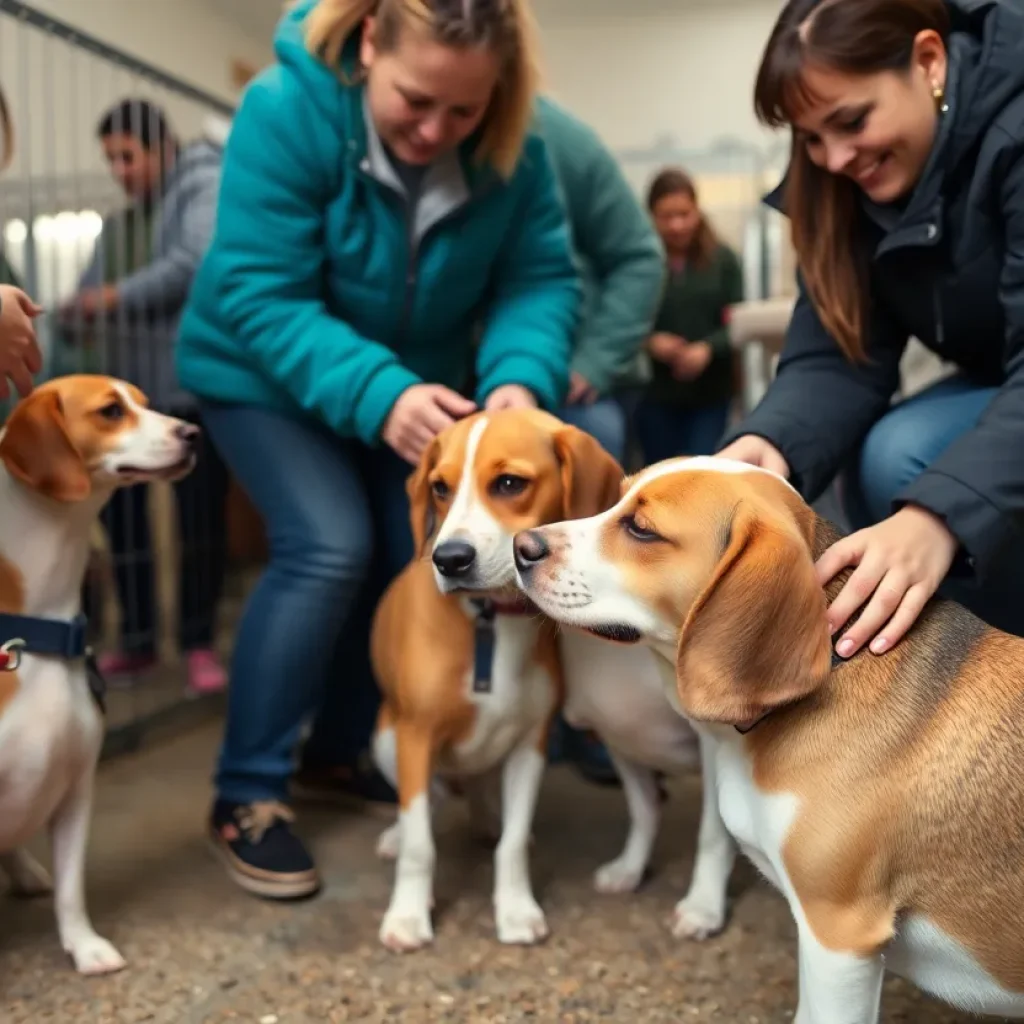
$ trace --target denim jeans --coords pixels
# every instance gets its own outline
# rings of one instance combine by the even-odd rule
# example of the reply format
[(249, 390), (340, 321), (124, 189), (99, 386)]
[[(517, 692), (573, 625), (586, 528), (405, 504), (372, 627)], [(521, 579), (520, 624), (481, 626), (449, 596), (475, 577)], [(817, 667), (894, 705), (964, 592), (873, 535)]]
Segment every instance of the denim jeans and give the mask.
[(589, 434), (597, 440), (607, 452), (621, 464), (624, 460), (627, 446), (627, 423), (626, 414), (621, 404), (613, 397), (603, 397), (589, 404), (577, 404), (565, 406), (558, 412), (558, 416), (565, 422)]
[[(893, 498), (943, 453), (952, 442), (975, 426), (998, 390), (979, 387), (958, 376), (939, 383), (895, 406), (869, 432), (856, 459), (840, 479), (842, 505), (853, 529), (861, 529), (879, 522), (891, 515)], [(1014, 634), (1024, 634), (1024, 541), (1014, 545), (993, 577), (981, 588), (948, 578), (939, 592), (959, 602), (991, 624)]]
[(241, 802), (286, 798), (302, 724), (320, 708), (320, 713), (309, 743), (343, 761), (346, 748), (362, 749), (370, 737), (380, 698), (369, 665), (369, 623), (377, 599), (389, 580), (413, 557), (405, 484), (412, 468), (387, 448), (373, 449), (338, 437), (311, 419), (299, 419), (257, 407), (203, 403), (201, 413), (208, 435), (260, 513), (268, 531), (270, 561), (249, 599), (237, 635), (232, 659), (227, 721), (216, 777), (216, 788), (221, 798)]
[(645, 398), (639, 403), (635, 417), (635, 428), (645, 465), (684, 455), (713, 455), (727, 427), (730, 408), (729, 402), (694, 408), (678, 408), (661, 404)]

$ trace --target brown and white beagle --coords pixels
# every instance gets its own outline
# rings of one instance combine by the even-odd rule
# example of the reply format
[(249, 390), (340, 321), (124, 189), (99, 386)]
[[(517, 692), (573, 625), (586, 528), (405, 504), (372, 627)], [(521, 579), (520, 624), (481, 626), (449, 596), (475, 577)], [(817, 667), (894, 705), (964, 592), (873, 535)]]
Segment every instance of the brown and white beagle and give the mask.
[(712, 457), (657, 463), (624, 483), (621, 500), (595, 517), (523, 531), (514, 542), (523, 593), (556, 620), (625, 642), (643, 641), (662, 657), (670, 699), (708, 738), (722, 819), (741, 849), (787, 899), (799, 930), (799, 1024), (874, 1024), (878, 1019), (883, 977), (886, 968), (960, 1009), (1002, 1017), (1024, 1017), (1024, 641), (989, 628), (959, 605), (934, 599), (900, 645), (880, 657), (864, 651), (846, 662), (834, 659), (824, 610), (848, 572), (821, 590), (813, 562), (838, 537), (781, 478), (747, 465)]
[(499, 941), (532, 944), (548, 935), (546, 919), (532, 892), (528, 860), (529, 835), (545, 763), (549, 726), (562, 700), (555, 627), (525, 603), (516, 588), (511, 539), (517, 531), (570, 516), (592, 514), (614, 500), (622, 473), (592, 438), (545, 413), (533, 410), (480, 413), (458, 421), (433, 440), (408, 484), (417, 557), (389, 587), (376, 611), (371, 641), (374, 669), (384, 697), (373, 746), (382, 773), (396, 785), (400, 801), (399, 821), (380, 838), (379, 853), (397, 858), (394, 890), (380, 930), (381, 941), (396, 952), (415, 949), (432, 940), (434, 851), (430, 805), (445, 793), (444, 779), (454, 779), (465, 792), (477, 823), (501, 831), (495, 854), (494, 909)]
[(53, 859), (56, 916), (61, 942), (81, 973), (96, 974), (119, 970), (126, 965), (120, 953), (94, 930), (85, 907), (84, 874), (94, 777), (103, 737), (103, 717), (90, 681), (80, 600), (92, 524), (116, 487), (157, 479), (176, 479), (192, 470), (198, 428), (148, 409), (145, 397), (129, 384), (104, 377), (84, 375), (58, 378), (40, 386), (13, 409), (0, 433), (0, 768), (0, 863), (17, 895), (49, 893), (52, 884), (46, 872), (22, 847), (44, 827), (50, 830)]

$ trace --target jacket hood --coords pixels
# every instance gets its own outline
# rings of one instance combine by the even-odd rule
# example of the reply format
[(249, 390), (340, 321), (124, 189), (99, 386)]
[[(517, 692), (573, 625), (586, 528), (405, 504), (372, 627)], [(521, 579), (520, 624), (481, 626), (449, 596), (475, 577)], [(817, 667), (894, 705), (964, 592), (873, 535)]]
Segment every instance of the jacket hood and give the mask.
[[(300, 0), (289, 8), (279, 21), (274, 37), (274, 52), (283, 69), (290, 73), (329, 124), (337, 124), (341, 107), (349, 90), (340, 79), (336, 69), (329, 68), (320, 58), (309, 51), (306, 41), (305, 21), (312, 10), (317, 4), (317, 0)], [(346, 65), (351, 62), (353, 71), (355, 66), (355, 49), (352, 43), (343, 58)]]
[(954, 77), (950, 99), (953, 122), (948, 139), (944, 163), (950, 168), (968, 153), (1013, 98), (1024, 91), (1024, 0), (947, 0), (951, 15), (950, 72)]

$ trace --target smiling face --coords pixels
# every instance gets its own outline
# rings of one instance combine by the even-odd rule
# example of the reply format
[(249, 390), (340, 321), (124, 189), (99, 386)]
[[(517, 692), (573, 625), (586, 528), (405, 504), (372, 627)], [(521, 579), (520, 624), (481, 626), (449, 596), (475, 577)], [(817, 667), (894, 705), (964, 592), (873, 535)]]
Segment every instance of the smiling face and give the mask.
[(625, 483), (625, 494), (614, 507), (595, 517), (536, 529), (517, 536), (514, 543), (519, 585), (525, 594), (550, 618), (612, 640), (647, 643), (676, 665), (679, 695), (685, 713), (698, 720), (742, 722), (819, 684), (831, 661), (823, 591), (816, 581), (810, 550), (815, 516), (783, 479), (752, 466), (714, 458), (692, 458), (658, 463)]
[(192, 470), (195, 460), (195, 446), (200, 433), (197, 427), (149, 409), (145, 396), (131, 384), (104, 376), (69, 375), (42, 384), (13, 409), (0, 440), (0, 456), (11, 474), (42, 494), (63, 501), (82, 500), (95, 490), (108, 492), (115, 487), (159, 479), (176, 481)]
[(517, 532), (576, 515), (590, 514), (607, 507), (617, 498), (622, 469), (590, 436), (539, 410), (506, 410), (467, 417), (442, 432), (429, 447), (409, 483), (413, 532), (418, 553), (429, 547), (438, 586), (443, 593), (462, 591), (492, 594), (514, 591), (515, 573), (511, 540)]
[(919, 67), (908, 74), (888, 71), (859, 77), (821, 68), (808, 68), (804, 74), (804, 86), (815, 99), (798, 109), (793, 123), (812, 163), (830, 172), (850, 178), (871, 200), (882, 204), (896, 201), (909, 193), (920, 178), (934, 143), (938, 123), (931, 81), (938, 81), (935, 70), (926, 73)]

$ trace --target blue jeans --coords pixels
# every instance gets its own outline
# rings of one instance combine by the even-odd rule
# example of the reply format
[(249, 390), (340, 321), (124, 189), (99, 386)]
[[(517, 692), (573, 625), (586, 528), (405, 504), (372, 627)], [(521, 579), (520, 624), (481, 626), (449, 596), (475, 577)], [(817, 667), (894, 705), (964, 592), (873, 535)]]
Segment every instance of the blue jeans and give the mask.
[[(938, 383), (894, 407), (870, 430), (855, 461), (840, 477), (843, 508), (854, 530), (876, 524), (891, 515), (893, 498), (933, 462), (957, 439), (975, 426), (998, 390), (979, 387), (957, 376)], [(982, 589), (948, 578), (939, 592), (959, 602), (990, 623), (1011, 633), (1024, 634), (1024, 547), (1018, 543), (1008, 553), (1004, 563)]]
[(646, 465), (683, 455), (711, 455), (715, 453), (727, 426), (730, 408), (729, 402), (694, 408), (678, 408), (643, 399), (636, 410), (635, 423), (637, 437)]
[(388, 582), (413, 556), (405, 483), (412, 468), (388, 449), (370, 449), (357, 442), (342, 440), (315, 421), (294, 418), (262, 408), (203, 403), (202, 420), (217, 449), (259, 511), (267, 528), (270, 562), (249, 598), (234, 644), (226, 728), (215, 781), (219, 796), (235, 802), (286, 798), (301, 726), (323, 704), (310, 744), (333, 752), (335, 762), (344, 759), (346, 749), (362, 749), (370, 737), (380, 698), (369, 665), (369, 623), (377, 598)]
[(558, 414), (563, 421), (593, 436), (609, 454), (621, 464), (624, 460), (627, 446), (627, 428), (626, 415), (620, 403), (614, 397), (602, 397), (590, 404), (576, 404), (563, 407)]

